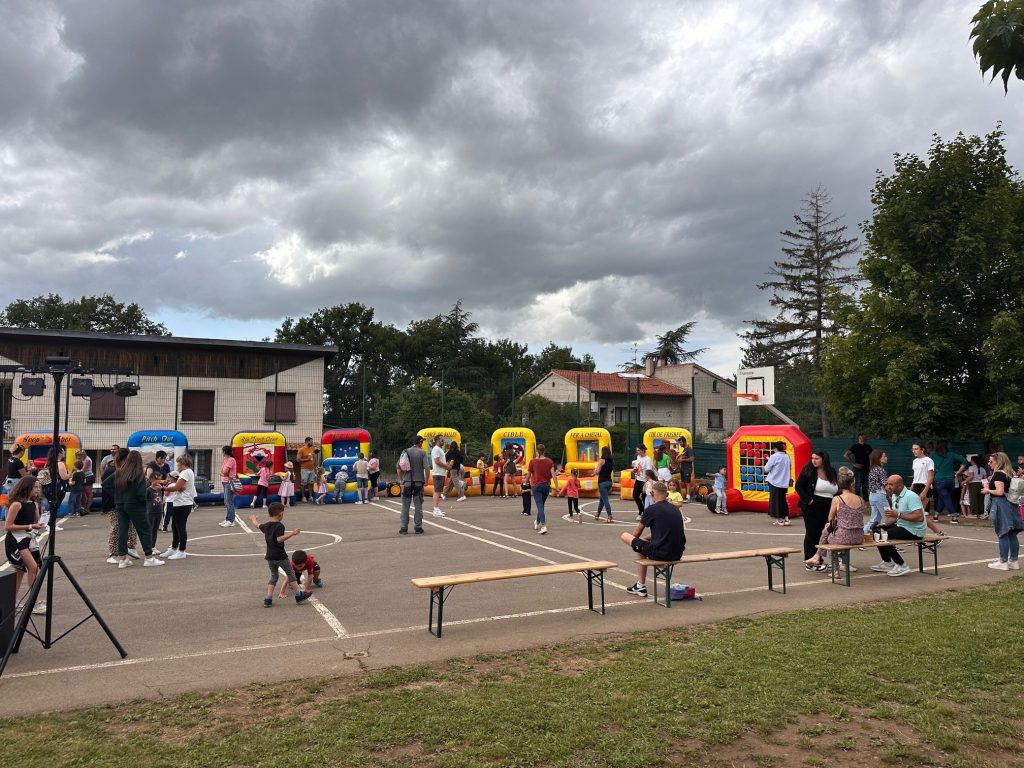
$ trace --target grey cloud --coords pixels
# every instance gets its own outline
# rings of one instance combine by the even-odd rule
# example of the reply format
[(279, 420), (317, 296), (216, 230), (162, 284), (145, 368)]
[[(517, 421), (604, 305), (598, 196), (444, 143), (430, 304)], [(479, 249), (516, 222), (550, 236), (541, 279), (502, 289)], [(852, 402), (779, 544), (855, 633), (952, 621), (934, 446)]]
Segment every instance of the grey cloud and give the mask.
[[(54, 289), (91, 293), (109, 290), (149, 308), (171, 306), (243, 319), (303, 314), (323, 305), (356, 300), (376, 307), (381, 319), (398, 323), (442, 312), (460, 297), (497, 332), (525, 332), (511, 320), (530, 307), (552, 307), (551, 296), (574, 285), (564, 330), (596, 342), (621, 343), (699, 315), (729, 329), (767, 309), (756, 286), (779, 253), (779, 237), (807, 191), (823, 183), (852, 231), (868, 215), (874, 169), (890, 167), (892, 152), (923, 151), (933, 130), (985, 132), (1001, 117), (1010, 130), (1010, 158), (1020, 157), (1021, 107), (982, 83), (970, 54), (964, 8), (956, 2), (611, 3), (321, 2), (67, 0), (50, 4), (9, 3), (14, 31), (0, 31), (0, 64), (23, 79), (1, 85), (0, 156), (0, 234), (8, 248), (0, 263), (44, 262)], [(50, 290), (35, 276), (8, 269), (7, 293), (17, 297)], [(114, 263), (80, 265), (107, 244)], [(149, 240), (125, 241), (141, 232), (153, 232)], [(285, 272), (294, 285), (269, 277)]]

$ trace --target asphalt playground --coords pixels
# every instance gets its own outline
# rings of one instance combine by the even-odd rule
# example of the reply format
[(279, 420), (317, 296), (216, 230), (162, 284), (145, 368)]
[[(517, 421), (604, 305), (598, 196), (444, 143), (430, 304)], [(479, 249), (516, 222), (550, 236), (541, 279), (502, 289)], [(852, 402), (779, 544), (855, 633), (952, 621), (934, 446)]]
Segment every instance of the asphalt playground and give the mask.
[[(365, 505), (300, 505), (287, 511), (284, 525), (303, 529), (286, 547), (310, 550), (322, 566), (324, 585), (307, 604), (298, 605), (289, 597), (268, 609), (261, 605), (267, 581), (263, 536), (248, 523), (248, 511), (242, 511), (244, 526), (222, 529), (223, 507), (200, 507), (189, 518), (189, 557), (157, 568), (118, 568), (105, 562), (108, 518), (98, 513), (65, 522), (56, 544), (60, 555), (129, 654), (124, 660), (92, 619), (46, 650), (28, 635), (0, 679), (0, 715), (23, 714), (26, 700), (39, 712), (170, 696), (185, 692), (302, 678), (354, 674), (368, 668), (436, 662), (447, 658), (527, 648), (553, 643), (848, 603), (886, 601), (998, 581), (1013, 576), (984, 567), (997, 553), (995, 535), (987, 521), (945, 527), (951, 538), (940, 546), (939, 576), (917, 573), (915, 547), (903, 551), (914, 572), (898, 579), (869, 570), (879, 559), (875, 551), (853, 551), (853, 587), (834, 586), (827, 575), (805, 573), (799, 554), (788, 559), (788, 594), (768, 592), (765, 561), (759, 558), (677, 567), (673, 580), (694, 585), (704, 599), (661, 607), (624, 591), (635, 580), (634, 555), (618, 538), (636, 525), (633, 503), (615, 500), (615, 524), (593, 521), (596, 499), (583, 499), (584, 524), (568, 523), (564, 498), (548, 501), (548, 535), (538, 535), (516, 499), (470, 497), (463, 502), (444, 501), (445, 519), (424, 515), (425, 534), (398, 536), (400, 499), (380, 499)], [(437, 639), (426, 630), (430, 594), (409, 583), (416, 577), (575, 561), (612, 560), (619, 565), (606, 575), (606, 615), (588, 611), (585, 576), (571, 574), (458, 586), (445, 603), (444, 637)], [(801, 545), (804, 529), (799, 519), (789, 528), (772, 527), (764, 514), (711, 515), (702, 504), (686, 504), (687, 554)], [(66, 579), (57, 572), (53, 597), (54, 637), (82, 619), (88, 612)], [(31, 696), (6, 695), (29, 685)], [(168, 546), (170, 533), (161, 533), (158, 543)]]

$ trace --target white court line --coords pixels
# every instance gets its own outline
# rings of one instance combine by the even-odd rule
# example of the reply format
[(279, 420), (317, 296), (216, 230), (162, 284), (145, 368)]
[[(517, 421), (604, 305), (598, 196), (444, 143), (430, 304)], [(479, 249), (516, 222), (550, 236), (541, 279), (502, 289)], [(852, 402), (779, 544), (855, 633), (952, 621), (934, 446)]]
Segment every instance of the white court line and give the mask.
[[(552, 560), (504, 545), (467, 533), (446, 527), (432, 520), (427, 520), (427, 514), (424, 514), (423, 523), (457, 535), (461, 536), (524, 556), (548, 564), (556, 564), (557, 561)], [(394, 510), (375, 502), (370, 503), (384, 509), (400, 514), (400, 510)], [(448, 518), (435, 518), (441, 520)], [(453, 519), (452, 522), (458, 522)]]
[(248, 526), (242, 518), (241, 516), (236, 515), (236, 522), (239, 526), (244, 532), (250, 534), (254, 531), (250, 528)]
[(347, 631), (334, 614), (321, 602), (315, 597), (310, 597), (308, 601), (317, 611), (335, 633), (336, 638), (341, 639), (349, 636)]
[[(341, 638), (336, 634), (329, 637), (307, 639), (203, 651), (194, 653), (183, 653), (70, 666), (51, 669), (5, 674), (5, 678), (28, 678), (70, 672), (95, 670), (153, 662), (177, 661), (264, 650), (271, 650), (315, 643), (333, 642), (342, 639), (350, 640), (405, 633), (424, 632), (425, 626), (421, 624), (413, 626), (384, 629), (348, 634)], [(584, 611), (589, 610), (586, 605), (459, 620), (446, 620), (445, 626), (476, 624), (546, 615)], [(703, 592), (703, 597), (722, 596), (766, 590), (764, 586), (718, 592)], [(626, 601), (606, 603), (606, 607), (648, 606), (648, 600), (634, 599)], [(989, 563), (991, 558), (982, 560), (966, 561), (938, 566), (940, 570)], [(787, 583), (788, 588), (819, 585), (835, 586), (828, 580), (817, 579), (811, 581), (793, 582)], [(874, 577), (876, 573), (871, 573), (855, 579)], [(886, 576), (880, 573), (876, 576)]]

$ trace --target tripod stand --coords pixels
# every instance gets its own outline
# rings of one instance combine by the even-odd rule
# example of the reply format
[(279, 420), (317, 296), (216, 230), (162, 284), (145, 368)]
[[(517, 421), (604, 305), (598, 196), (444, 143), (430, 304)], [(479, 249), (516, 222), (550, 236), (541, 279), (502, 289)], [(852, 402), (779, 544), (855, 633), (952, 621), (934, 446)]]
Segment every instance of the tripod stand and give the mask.
[[(0, 662), (1, 677), (11, 655), (18, 652), (23, 636), (28, 634), (38, 640), (46, 650), (90, 619), (95, 618), (123, 659), (128, 655), (60, 556), (56, 554), (56, 542), (58, 507), (62, 495), (59, 490), (58, 458), (60, 443), (60, 398), (63, 380), (68, 372), (86, 372), (78, 367), (72, 367), (70, 358), (53, 357), (45, 359), (49, 367), (30, 370), (20, 366), (0, 366), (0, 371), (21, 373), (30, 372), (45, 372), (52, 376), (54, 384), (54, 414), (52, 452), (49, 468), (51, 480), (47, 495), (50, 502), (49, 536), (37, 576), (23, 605), (9, 643)], [(53, 638), (53, 581), (55, 570), (58, 566), (89, 610), (88, 615), (58, 636)], [(46, 588), (46, 610), (43, 619), (44, 628), (41, 635), (36, 629), (32, 612), (45, 581)], [(105, 372), (113, 373), (124, 373), (117, 369)]]

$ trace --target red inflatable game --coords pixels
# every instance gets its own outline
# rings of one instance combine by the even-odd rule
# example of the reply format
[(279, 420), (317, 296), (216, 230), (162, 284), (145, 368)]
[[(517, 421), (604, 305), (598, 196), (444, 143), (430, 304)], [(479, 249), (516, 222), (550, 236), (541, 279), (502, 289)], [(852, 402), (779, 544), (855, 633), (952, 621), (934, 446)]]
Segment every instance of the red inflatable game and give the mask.
[(796, 476), (810, 459), (812, 448), (811, 442), (798, 428), (785, 425), (760, 425), (741, 427), (727, 441), (727, 482), (726, 501), (729, 512), (742, 510), (767, 513), (768, 509), (768, 485), (763, 470), (765, 463), (774, 450), (772, 444), (780, 440), (786, 443), (787, 451), (791, 461), (790, 489), (787, 498), (791, 516), (799, 516), (798, 498), (793, 488)]

